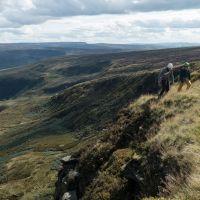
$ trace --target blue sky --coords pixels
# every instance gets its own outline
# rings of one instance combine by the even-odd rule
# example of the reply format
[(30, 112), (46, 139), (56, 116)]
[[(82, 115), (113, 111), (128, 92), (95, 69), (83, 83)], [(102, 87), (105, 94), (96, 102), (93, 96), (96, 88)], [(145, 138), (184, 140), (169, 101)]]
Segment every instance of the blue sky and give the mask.
[(200, 0), (109, 0), (0, 0), (0, 42), (59, 42), (72, 41), (74, 42), (83, 41), (91, 43), (103, 42), (108, 43), (148, 43), (171, 42), (200, 42)]

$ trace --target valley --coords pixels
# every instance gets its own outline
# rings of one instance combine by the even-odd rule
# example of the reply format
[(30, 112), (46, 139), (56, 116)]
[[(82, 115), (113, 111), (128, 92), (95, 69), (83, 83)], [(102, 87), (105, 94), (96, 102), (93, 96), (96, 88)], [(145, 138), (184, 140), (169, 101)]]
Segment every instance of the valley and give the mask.
[[(198, 199), (200, 195), (199, 181), (200, 169), (199, 163), (200, 159), (198, 154), (200, 145), (199, 134), (200, 115), (199, 110), (200, 47), (124, 52), (84, 55), (61, 55), (21, 67), (0, 71), (0, 196), (2, 200), (12, 200), (16, 199), (25, 200), (39, 199), (44, 200), (55, 199), (56, 183), (58, 179), (58, 172), (62, 170), (61, 158), (70, 155), (79, 160), (76, 170), (80, 173), (79, 188), (79, 198), (85, 200), (117, 200), (126, 199), (161, 200), (174, 199)], [(157, 80), (159, 69), (171, 62), (177, 65), (185, 61), (193, 63), (191, 68), (193, 85), (191, 90), (176, 94), (177, 83), (163, 99), (156, 101), (158, 89)], [(130, 168), (134, 171), (135, 178), (127, 178), (122, 168), (133, 164)]]

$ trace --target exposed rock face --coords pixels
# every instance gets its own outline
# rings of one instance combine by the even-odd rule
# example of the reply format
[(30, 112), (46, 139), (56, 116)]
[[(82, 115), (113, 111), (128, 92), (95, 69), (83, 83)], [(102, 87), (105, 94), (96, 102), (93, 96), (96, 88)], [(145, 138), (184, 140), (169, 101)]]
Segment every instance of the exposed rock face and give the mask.
[(67, 156), (61, 159), (62, 166), (62, 168), (59, 172), (58, 176), (58, 180), (56, 184), (56, 188), (55, 199), (58, 200), (77, 200), (78, 198), (79, 188), (78, 184), (79, 174), (76, 170), (76, 167), (78, 163), (78, 160), (71, 157), (71, 156)]
[(140, 185), (143, 180), (143, 179), (140, 174), (140, 172), (138, 168), (139, 164), (137, 160), (131, 160), (131, 161), (122, 167), (122, 174), (126, 179), (131, 180), (135, 182), (139, 185)]

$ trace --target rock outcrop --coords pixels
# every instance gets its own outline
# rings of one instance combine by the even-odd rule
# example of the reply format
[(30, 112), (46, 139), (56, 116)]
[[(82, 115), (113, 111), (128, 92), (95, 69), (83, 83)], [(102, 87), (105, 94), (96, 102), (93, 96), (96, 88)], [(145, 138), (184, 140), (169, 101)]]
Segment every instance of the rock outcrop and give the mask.
[(58, 180), (56, 183), (56, 188), (55, 199), (58, 200), (78, 200), (79, 192), (79, 186), (78, 184), (79, 174), (76, 170), (77, 162), (78, 164), (78, 159), (72, 158), (71, 156), (67, 156), (61, 159), (62, 167), (58, 174)]

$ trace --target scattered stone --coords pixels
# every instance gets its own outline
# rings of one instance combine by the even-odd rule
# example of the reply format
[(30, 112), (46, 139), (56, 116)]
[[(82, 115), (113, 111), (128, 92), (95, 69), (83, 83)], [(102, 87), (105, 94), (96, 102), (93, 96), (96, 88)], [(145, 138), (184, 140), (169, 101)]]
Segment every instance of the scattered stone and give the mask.
[(66, 165), (69, 164), (77, 164), (78, 163), (78, 159), (72, 158), (71, 156), (67, 156), (61, 159), (62, 164)]
[(59, 160), (56, 160), (55, 162), (54, 160), (51, 166), (51, 170), (55, 170), (58, 171), (62, 169), (62, 166)]
[(63, 157), (61, 160), (61, 162), (67, 162), (71, 159), (71, 155), (69, 156)]
[(74, 170), (70, 170), (68, 174), (68, 179), (71, 180), (75, 180), (75, 178), (79, 176), (79, 173), (78, 172)]
[(70, 196), (69, 192), (67, 192), (63, 195), (62, 200), (69, 200), (71, 196)]
[(127, 179), (129, 179), (135, 182), (140, 183), (144, 180), (139, 173), (139, 172), (138, 168), (139, 164), (137, 160), (133, 160), (128, 163), (122, 166), (122, 176), (123, 176)]
[(62, 200), (78, 200), (75, 189), (74, 191), (70, 191), (65, 193), (62, 198)]
[(55, 199), (58, 200), (78, 200), (78, 197), (77, 197), (79, 190), (79, 174), (76, 170), (77, 165), (79, 160), (75, 158), (71, 158), (73, 157), (70, 155), (65, 157), (64, 157), (60, 160), (62, 164), (62, 168), (59, 172), (58, 176), (58, 180), (56, 184), (56, 188)]

